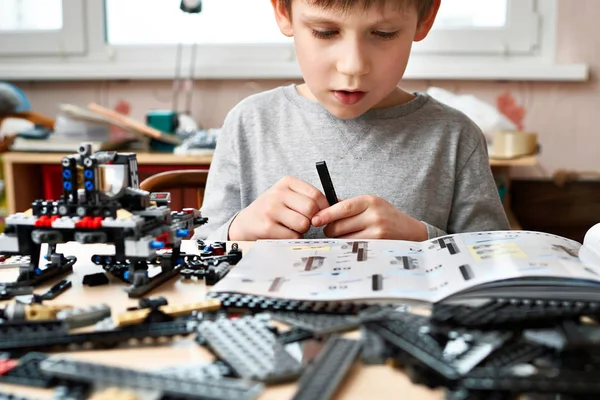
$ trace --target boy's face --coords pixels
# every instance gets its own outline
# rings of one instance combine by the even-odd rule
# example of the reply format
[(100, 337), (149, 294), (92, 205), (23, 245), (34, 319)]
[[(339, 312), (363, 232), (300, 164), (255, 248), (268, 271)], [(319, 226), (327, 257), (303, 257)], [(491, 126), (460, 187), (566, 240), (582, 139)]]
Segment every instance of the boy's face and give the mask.
[(291, 21), (280, 1), (272, 0), (280, 29), (285, 35), (294, 37), (297, 58), (307, 87), (303, 94), (318, 101), (332, 114), (339, 118), (355, 118), (370, 109), (395, 105), (401, 103), (397, 87), (406, 69), (413, 41), (424, 40), (432, 25), (439, 1), (433, 10), (420, 24), (417, 10), (410, 6), (398, 7), (398, 0), (387, 1), (382, 7), (375, 5), (366, 10), (361, 3), (346, 13), (313, 5), (310, 0), (293, 0)]

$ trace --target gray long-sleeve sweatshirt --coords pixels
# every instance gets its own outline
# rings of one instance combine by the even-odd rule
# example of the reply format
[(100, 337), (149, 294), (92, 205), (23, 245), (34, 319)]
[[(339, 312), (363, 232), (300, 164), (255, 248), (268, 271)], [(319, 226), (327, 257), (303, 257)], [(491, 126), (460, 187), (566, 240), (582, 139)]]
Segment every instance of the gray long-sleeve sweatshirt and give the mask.
[[(211, 240), (227, 240), (229, 227), (234, 217), (285, 175), (297, 177), (322, 190), (315, 163), (326, 160), (338, 197), (344, 199), (367, 194), (381, 197), (403, 212), (427, 224), (429, 238), (460, 232), (510, 229), (490, 168), (485, 140), (478, 127), (462, 113), (437, 101), (425, 94), (417, 93), (415, 99), (400, 106), (371, 110), (356, 118), (347, 120), (336, 118), (318, 103), (301, 96), (293, 85), (278, 88), (248, 97), (230, 111), (219, 135), (207, 182), (201, 214), (210, 220), (207, 224), (197, 229), (195, 237)], [(323, 237), (323, 230), (312, 227), (305, 238)]]

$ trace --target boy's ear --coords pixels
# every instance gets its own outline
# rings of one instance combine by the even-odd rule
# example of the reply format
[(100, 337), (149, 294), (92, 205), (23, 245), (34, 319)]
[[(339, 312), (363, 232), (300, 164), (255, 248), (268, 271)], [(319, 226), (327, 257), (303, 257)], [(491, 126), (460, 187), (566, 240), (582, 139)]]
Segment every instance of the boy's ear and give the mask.
[(441, 2), (441, 0), (434, 0), (431, 8), (428, 13), (426, 13), (421, 21), (420, 21), (415, 34), (414, 41), (416, 42), (421, 41), (426, 38), (432, 27), (436, 18)]
[(274, 10), (276, 21), (282, 33), (283, 34), (288, 37), (293, 37), (293, 32), (291, 19), (285, 6), (284, 2), (280, 0), (271, 0), (272, 5)]

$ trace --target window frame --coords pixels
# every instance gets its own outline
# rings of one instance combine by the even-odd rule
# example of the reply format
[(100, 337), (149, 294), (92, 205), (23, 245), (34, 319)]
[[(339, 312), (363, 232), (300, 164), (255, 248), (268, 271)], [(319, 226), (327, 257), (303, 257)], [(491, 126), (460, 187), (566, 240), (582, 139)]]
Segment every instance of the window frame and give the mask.
[(473, 28), (465, 29), (447, 28), (433, 29), (425, 40), (413, 46), (414, 54), (478, 55), (482, 56), (487, 55), (533, 55), (541, 42), (539, 37), (541, 20), (539, 16), (535, 0), (507, 0), (508, 9), (506, 26), (498, 28)]
[(78, 0), (62, 0), (62, 8), (63, 26), (61, 30), (55, 31), (48, 31), (6, 32), (0, 32), (0, 56), (4, 57), (9, 56), (22, 56), (29, 57), (55, 55), (53, 56), (78, 55), (86, 54), (86, 46), (85, 23), (86, 18), (84, 1)]
[[(556, 60), (557, 0), (509, 0), (509, 4), (526, 4), (535, 10), (527, 21), (536, 20), (535, 26), (536, 34), (523, 44), (519, 44), (519, 29), (498, 36), (499, 40), (508, 40), (508, 45), (497, 46), (493, 52), (468, 53), (459, 51), (455, 53), (441, 52), (434, 54), (426, 46), (413, 53), (404, 76), (405, 80), (415, 79), (500, 80), (585, 81), (589, 76), (589, 67), (584, 64), (557, 65)], [(58, 59), (50, 57), (4, 57), (0, 54), (0, 76), (15, 80), (34, 80), (57, 79), (69, 80), (154, 79), (173, 79), (176, 74), (177, 45), (143, 46), (110, 46), (105, 43), (104, 0), (62, 0), (84, 2), (85, 17), (87, 21), (85, 33), (87, 52), (83, 55), (66, 55)], [(196, 79), (302, 79), (292, 44), (278, 43), (274, 44), (210, 45), (197, 45), (196, 64), (194, 75)], [(187, 73), (192, 53), (191, 45), (183, 45), (181, 67), (183, 74)], [(522, 27), (513, 10), (523, 9), (516, 5), (508, 14), (509, 25)], [(485, 46), (477, 39), (473, 39), (480, 50)], [(463, 32), (453, 32), (458, 41)], [(425, 40), (435, 42), (436, 38), (432, 31), (432, 37)]]

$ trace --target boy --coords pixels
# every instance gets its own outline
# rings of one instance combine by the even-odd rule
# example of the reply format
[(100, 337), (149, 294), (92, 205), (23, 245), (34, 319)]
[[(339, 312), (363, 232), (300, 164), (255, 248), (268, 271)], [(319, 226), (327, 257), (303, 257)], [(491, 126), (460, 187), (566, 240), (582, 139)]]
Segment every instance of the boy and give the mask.
[[(441, 0), (271, 0), (279, 27), (283, 34), (294, 38), (296, 53), (305, 84), (282, 87), (251, 96), (240, 103), (229, 113), (222, 128), (209, 173), (202, 212), (210, 221), (198, 230), (197, 237), (215, 240), (291, 239), (325, 237), (340, 238), (422, 240), (456, 232), (509, 229), (491, 172), (485, 142), (481, 131), (463, 114), (423, 94), (405, 92), (397, 86), (404, 74), (413, 41), (423, 40), (432, 28)], [(322, 193), (315, 163), (323, 160), (327, 162), (337, 194), (343, 199), (331, 207)]]

